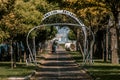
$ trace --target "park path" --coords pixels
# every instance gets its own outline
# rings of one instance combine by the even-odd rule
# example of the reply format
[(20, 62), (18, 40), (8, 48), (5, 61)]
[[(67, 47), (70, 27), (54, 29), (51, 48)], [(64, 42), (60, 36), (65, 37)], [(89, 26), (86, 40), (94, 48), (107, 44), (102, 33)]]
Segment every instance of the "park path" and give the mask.
[(39, 65), (37, 69), (36, 70), (35, 75), (30, 79), (33, 80), (92, 80), (90, 76), (81, 68), (80, 70), (80, 68), (71, 57), (71, 55), (66, 52), (65, 51), (60, 49), (61, 50), (56, 51), (58, 52), (53, 54), (51, 53), (47, 54), (43, 54), (43, 55), (37, 57), (37, 58)]

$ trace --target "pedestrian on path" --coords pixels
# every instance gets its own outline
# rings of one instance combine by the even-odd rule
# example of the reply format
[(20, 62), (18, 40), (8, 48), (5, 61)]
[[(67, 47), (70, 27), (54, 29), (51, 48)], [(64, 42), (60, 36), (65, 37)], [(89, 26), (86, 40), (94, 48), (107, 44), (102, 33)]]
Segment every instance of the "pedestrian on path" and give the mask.
[(56, 53), (57, 43), (58, 45), (57, 40), (54, 40), (52, 44), (52, 53)]

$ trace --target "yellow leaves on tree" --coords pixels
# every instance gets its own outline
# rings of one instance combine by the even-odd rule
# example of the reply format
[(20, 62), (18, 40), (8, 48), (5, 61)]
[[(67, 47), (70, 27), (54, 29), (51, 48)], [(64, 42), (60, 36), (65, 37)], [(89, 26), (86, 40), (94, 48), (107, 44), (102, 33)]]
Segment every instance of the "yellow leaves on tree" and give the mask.
[(17, 29), (17, 23), (18, 25), (16, 18), (15, 19), (15, 14), (14, 13), (10, 13), (7, 15), (3, 16), (3, 19), (1, 20), (1, 24), (5, 25), (2, 27), (6, 27), (4, 28), (8, 29), (12, 30)]
[(6, 39), (10, 37), (8, 32), (3, 32), (5, 31), (0, 30), (0, 44), (3, 40), (4, 42), (4, 39)]

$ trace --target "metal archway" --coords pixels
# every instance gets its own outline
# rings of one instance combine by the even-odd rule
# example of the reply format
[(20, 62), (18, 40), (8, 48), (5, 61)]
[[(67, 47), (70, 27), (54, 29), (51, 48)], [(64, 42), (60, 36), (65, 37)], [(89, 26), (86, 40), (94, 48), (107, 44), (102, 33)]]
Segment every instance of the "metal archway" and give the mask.
[[(77, 26), (81, 28), (82, 28), (82, 30), (84, 34), (85, 39), (84, 40), (84, 51), (82, 52), (84, 52), (83, 56), (83, 60), (85, 63), (87, 58), (90, 54), (88, 53), (92, 52), (92, 48), (94, 43), (94, 36), (93, 32), (87, 27), (78, 19), (74, 13), (64, 10), (54, 10), (52, 11), (51, 11), (47, 13), (43, 16), (42, 21), (43, 21), (49, 17), (53, 15), (60, 14), (64, 14), (71, 17), (72, 18), (77, 21), (78, 24), (64, 23), (59, 23), (47, 24), (43, 24), (35, 27), (31, 29), (28, 33), (26, 38), (27, 46), (29, 50), (31, 56), (34, 63), (36, 63), (33, 57), (33, 54), (31, 49), (30, 48), (28, 41), (29, 34), (34, 30), (41, 27), (45, 26), (49, 26), (62, 25), (66, 25), (70, 26), (68, 25)], [(90, 30), (91, 33), (93, 37), (93, 40), (90, 47), (90, 51), (87, 51), (87, 30)], [(88, 54), (87, 55), (87, 56), (84, 55)]]

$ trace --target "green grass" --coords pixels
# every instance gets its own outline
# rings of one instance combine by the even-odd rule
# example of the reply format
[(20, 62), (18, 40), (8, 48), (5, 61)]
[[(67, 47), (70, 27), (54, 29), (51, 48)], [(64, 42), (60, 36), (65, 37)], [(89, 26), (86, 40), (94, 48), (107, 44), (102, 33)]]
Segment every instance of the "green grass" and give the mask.
[(25, 66), (27, 65), (24, 63), (17, 63), (17, 67), (13, 69), (11, 67), (11, 63), (9, 62), (0, 62), (0, 80), (5, 80), (10, 77), (24, 77), (28, 75), (32, 72), (34, 72), (32, 71), (36, 68), (35, 67), (34, 65)]
[(80, 53), (79, 52), (71, 51), (70, 52), (71, 56), (72, 54), (73, 59), (75, 59), (78, 64), (82, 64), (82, 57)]
[(99, 62), (95, 62), (93, 65), (89, 66), (86, 66), (86, 68), (92, 77), (97, 80), (120, 80), (120, 65), (115, 65), (108, 63), (104, 63), (101, 59), (101, 62), (97, 63)]
[[(108, 62), (109, 63), (102, 61), (104, 60), (94, 60), (94, 63), (91, 65), (85, 65), (84, 68), (86, 68), (88, 73), (92, 76), (94, 80), (120, 80), (120, 64), (118, 65), (114, 65)], [(73, 52), (71, 53), (73, 57), (79, 65), (80, 63), (81, 65), (81, 59), (82, 59), (80, 54), (77, 52)]]

